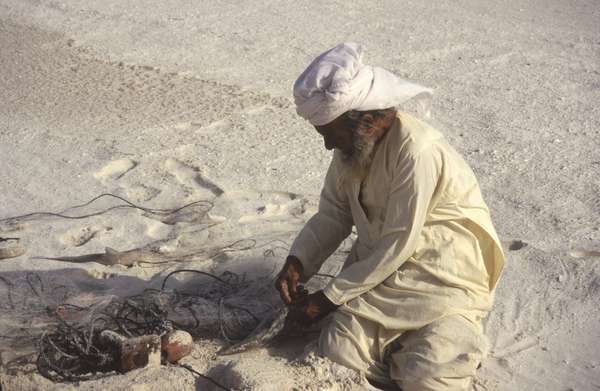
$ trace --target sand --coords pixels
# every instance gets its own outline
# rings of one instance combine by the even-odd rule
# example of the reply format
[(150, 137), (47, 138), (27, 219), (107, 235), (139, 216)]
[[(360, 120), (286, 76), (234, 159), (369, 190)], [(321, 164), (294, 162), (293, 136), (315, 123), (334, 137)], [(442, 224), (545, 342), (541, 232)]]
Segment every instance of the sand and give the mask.
[[(44, 327), (30, 318), (40, 304), (27, 290), (26, 273), (34, 271), (46, 287), (67, 286), (70, 294), (86, 300), (135, 294), (148, 287), (158, 287), (167, 272), (181, 267), (218, 272), (229, 270), (245, 276), (249, 286), (239, 301), (265, 315), (278, 301), (270, 285), (297, 231), (316, 209), (320, 188), (330, 157), (317, 134), (294, 111), (290, 88), (296, 76), (316, 54), (342, 41), (353, 40), (366, 45), (366, 60), (435, 89), (431, 120), (472, 165), (509, 258), (486, 328), (492, 351), (478, 373), (475, 390), (596, 390), (600, 388), (600, 252), (600, 6), (594, 1), (461, 1), (426, 3), (409, 1), (297, 2), (164, 1), (0, 0), (0, 238), (20, 238), (0, 243), (0, 255), (22, 255), (0, 260), (0, 276), (16, 284), (17, 309), (7, 310), (5, 286), (0, 284), (2, 310), (0, 336), (14, 329), (16, 320), (33, 333)], [(193, 353), (184, 362), (232, 388), (254, 390), (364, 390), (362, 378), (313, 355), (313, 338), (225, 357), (216, 353), (226, 342), (213, 335), (197, 338)], [(52, 383), (35, 373), (0, 372), (1, 390), (102, 389), (217, 389), (181, 367), (160, 367), (72, 385)], [(107, 253), (106, 247), (139, 260), (148, 256), (186, 260), (164, 265), (105, 266), (96, 262), (71, 263), (42, 259)], [(124, 202), (109, 196), (79, 207), (103, 193), (115, 194), (145, 208), (170, 209), (200, 200), (211, 201), (212, 208), (199, 204), (169, 215), (131, 208), (109, 209)], [(99, 213), (79, 220), (38, 214), (14, 221), (7, 218), (42, 211), (74, 216)], [(334, 273), (344, 255), (341, 251), (324, 268)], [(45, 290), (47, 303), (60, 301), (62, 292)], [(242, 239), (233, 249), (225, 247)]]

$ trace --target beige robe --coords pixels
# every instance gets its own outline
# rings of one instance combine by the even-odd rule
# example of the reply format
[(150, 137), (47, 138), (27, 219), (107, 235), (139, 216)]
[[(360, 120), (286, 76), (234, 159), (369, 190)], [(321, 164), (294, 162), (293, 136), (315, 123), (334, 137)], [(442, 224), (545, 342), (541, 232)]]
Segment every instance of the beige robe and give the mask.
[[(386, 346), (406, 331), (419, 329), (444, 317), (461, 315), (477, 325), (491, 309), (494, 289), (503, 267), (504, 257), (486, 205), (473, 172), (463, 159), (434, 128), (407, 114), (400, 113), (395, 124), (377, 144), (370, 170), (364, 181), (355, 180), (339, 185), (340, 174), (347, 168), (340, 153), (336, 150), (325, 180), (318, 211), (305, 225), (291, 247), (290, 254), (296, 256), (304, 266), (304, 280), (309, 279), (350, 233), (353, 225), (357, 228), (358, 238), (342, 270), (324, 289), (325, 295), (334, 303), (343, 306), (337, 310), (377, 325), (376, 359), (382, 360)], [(373, 356), (373, 346), (364, 346), (366, 356)]]

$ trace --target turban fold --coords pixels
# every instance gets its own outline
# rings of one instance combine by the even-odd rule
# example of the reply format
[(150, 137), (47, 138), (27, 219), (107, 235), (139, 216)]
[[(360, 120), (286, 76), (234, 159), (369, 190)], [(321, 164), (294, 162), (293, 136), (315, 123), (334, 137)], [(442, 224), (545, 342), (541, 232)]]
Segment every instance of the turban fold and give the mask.
[(329, 123), (342, 114), (351, 110), (365, 111), (395, 107), (413, 98), (423, 95), (431, 96), (432, 90), (400, 78), (385, 69), (362, 64), (363, 47), (355, 43), (342, 43), (318, 56), (296, 80), (293, 90), (297, 113), (314, 125), (319, 126)]

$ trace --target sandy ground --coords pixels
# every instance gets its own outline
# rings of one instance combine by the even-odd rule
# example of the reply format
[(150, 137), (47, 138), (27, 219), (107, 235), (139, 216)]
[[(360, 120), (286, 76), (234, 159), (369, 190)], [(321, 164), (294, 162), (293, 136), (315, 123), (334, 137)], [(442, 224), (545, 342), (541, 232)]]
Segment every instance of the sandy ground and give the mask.
[[(595, 1), (462, 1), (425, 3), (409, 1), (331, 1), (320, 5), (303, 1), (209, 2), (186, 1), (0, 0), (0, 237), (17, 237), (26, 254), (0, 261), (0, 276), (22, 284), (27, 271), (36, 271), (46, 286), (67, 285), (77, 294), (128, 295), (158, 284), (167, 272), (179, 267), (243, 272), (259, 293), (247, 297), (248, 305), (267, 311), (261, 303), (277, 300), (266, 282), (280, 266), (294, 235), (314, 211), (329, 156), (315, 132), (295, 114), (290, 94), (294, 78), (316, 54), (342, 41), (353, 40), (365, 44), (367, 61), (436, 89), (432, 120), (474, 168), (509, 258), (486, 329), (493, 347), (478, 376), (476, 390), (600, 390), (600, 256), (600, 5)], [(360, 379), (312, 356), (303, 342), (224, 357), (214, 354), (224, 342), (217, 338), (199, 339), (187, 363), (234, 388), (260, 390), (360, 390)], [(181, 368), (146, 369), (78, 385), (82, 389), (212, 389), (209, 384)], [(35, 258), (103, 253), (106, 246), (119, 251), (154, 248), (165, 254), (202, 253), (181, 265), (127, 268), (89, 263), (73, 264)], [(149, 208), (173, 208), (202, 199), (215, 204), (209, 212), (199, 207), (166, 217), (134, 209), (114, 209), (90, 218), (74, 220), (38, 215), (16, 221), (7, 218), (33, 212), (61, 212), (71, 216), (103, 211), (122, 202), (108, 196), (84, 207), (74, 208), (103, 193), (112, 193)], [(69, 389), (74, 385), (53, 384), (38, 375), (1, 371), (2, 390)], [(231, 252), (213, 251), (241, 239), (255, 240), (253, 248)], [(343, 253), (327, 266), (334, 271)], [(2, 318), (0, 335), (8, 322)]]

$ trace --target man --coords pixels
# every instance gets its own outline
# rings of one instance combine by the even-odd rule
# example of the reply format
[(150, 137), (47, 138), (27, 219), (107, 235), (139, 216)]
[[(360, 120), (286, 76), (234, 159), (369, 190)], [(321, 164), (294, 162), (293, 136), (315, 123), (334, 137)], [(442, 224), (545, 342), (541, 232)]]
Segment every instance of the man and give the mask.
[[(362, 48), (354, 43), (343, 43), (317, 57), (300, 76), (293, 87), (298, 113), (309, 121), (323, 137), (327, 149), (336, 149), (322, 191), (318, 212), (309, 220), (296, 239), (275, 285), (290, 308), (290, 319), (307, 325), (332, 314), (321, 333), (319, 344), (322, 353), (334, 361), (362, 372), (375, 384), (397, 384), (403, 391), (468, 390), (476, 369), (487, 350), (481, 323), (491, 309), (494, 289), (504, 263), (503, 253), (473, 172), (462, 158), (436, 130), (410, 115), (396, 112), (395, 107), (416, 96), (431, 93), (428, 89), (405, 81), (382, 69), (365, 65), (361, 62)], [(323, 290), (308, 295), (298, 283), (308, 280), (351, 232), (352, 226), (356, 226), (358, 237), (341, 271)]]

